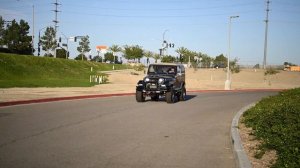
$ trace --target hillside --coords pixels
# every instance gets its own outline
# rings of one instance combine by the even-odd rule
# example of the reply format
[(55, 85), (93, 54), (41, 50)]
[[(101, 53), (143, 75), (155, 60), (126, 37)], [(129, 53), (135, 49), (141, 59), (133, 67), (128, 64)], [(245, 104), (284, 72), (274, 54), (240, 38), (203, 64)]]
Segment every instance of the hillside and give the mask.
[[(87, 61), (82, 61), (59, 59), (55, 58), (17, 55), (15, 54), (0, 53), (0, 88), (21, 87), (85, 87), (94, 85), (89, 82), (89, 75), (99, 75), (100, 71), (112, 70), (112, 64), (105, 64)], [(123, 69), (126, 67), (123, 65), (115, 65), (115, 69)], [(91, 67), (93, 67), (93, 72), (91, 72)]]

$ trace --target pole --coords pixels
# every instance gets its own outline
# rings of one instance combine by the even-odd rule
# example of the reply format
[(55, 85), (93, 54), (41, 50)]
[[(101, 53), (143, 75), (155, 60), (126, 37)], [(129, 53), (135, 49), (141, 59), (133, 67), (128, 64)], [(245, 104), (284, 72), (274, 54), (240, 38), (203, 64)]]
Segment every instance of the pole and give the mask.
[(165, 33), (170, 30), (166, 29), (163, 33), (163, 37), (162, 48), (162, 56), (164, 56), (164, 52), (165, 48), (164, 46), (165, 42)]
[(229, 19), (229, 25), (228, 40), (228, 51), (227, 66), (227, 72), (225, 84), (225, 90), (231, 90), (231, 85), (230, 70), (230, 66), (229, 68), (230, 64), (229, 63), (230, 59), (231, 43), (231, 19), (240, 17), (238, 16), (230, 16)]
[(34, 9), (34, 5), (32, 5), (32, 9), (33, 9), (32, 13), (33, 17), (32, 15), (33, 19), (32, 26), (33, 27), (32, 32), (32, 55), (34, 55), (34, 19), (35, 21), (34, 16), (34, 12), (35, 14)]
[(269, 6), (270, 2), (271, 1), (267, 0), (267, 6), (266, 13), (266, 17), (265, 24), (266, 22), (265, 31), (265, 35), (264, 50), (264, 56), (263, 65), (263, 69), (266, 69), (267, 60), (266, 56), (267, 58), (267, 49), (268, 33), (268, 22), (269, 22), (268, 18), (269, 14), (268, 15), (269, 11)]

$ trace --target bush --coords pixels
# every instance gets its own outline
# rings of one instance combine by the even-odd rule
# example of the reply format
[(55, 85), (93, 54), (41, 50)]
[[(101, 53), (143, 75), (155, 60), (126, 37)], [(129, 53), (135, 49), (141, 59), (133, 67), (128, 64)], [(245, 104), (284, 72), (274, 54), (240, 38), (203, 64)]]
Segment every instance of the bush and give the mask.
[(134, 65), (133, 69), (137, 71), (143, 71), (145, 68), (146, 67), (142, 64), (138, 64)]
[[(255, 136), (263, 141), (262, 145), (260, 147), (260, 151), (264, 152), (269, 149), (273, 149), (277, 151), (278, 157), (277, 161), (273, 167), (296, 167), (300, 165), (300, 98), (300, 88), (290, 90), (281, 92), (280, 91), (279, 95), (266, 98), (262, 100), (254, 107), (245, 112), (244, 117), (244, 122), (247, 127), (251, 127), (254, 131)], [(262, 153), (257, 155), (262, 156)]]

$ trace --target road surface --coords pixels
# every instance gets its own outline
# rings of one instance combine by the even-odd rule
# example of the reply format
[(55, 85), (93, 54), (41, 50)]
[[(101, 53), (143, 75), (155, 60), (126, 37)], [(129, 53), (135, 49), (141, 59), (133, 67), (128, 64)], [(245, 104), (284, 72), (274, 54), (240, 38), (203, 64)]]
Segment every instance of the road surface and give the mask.
[(126, 96), (54, 102), (6, 107), (0, 108), (0, 167), (7, 168), (62, 168), (164, 168), (235, 167), (235, 162), (230, 137), (230, 127), (233, 115), (244, 106), (257, 101), (266, 96), (275, 94), (275, 92), (217, 92), (213, 93), (188, 93), (188, 101), (172, 104), (168, 104), (163, 101), (155, 102), (148, 101), (144, 103), (137, 103), (134, 96)]

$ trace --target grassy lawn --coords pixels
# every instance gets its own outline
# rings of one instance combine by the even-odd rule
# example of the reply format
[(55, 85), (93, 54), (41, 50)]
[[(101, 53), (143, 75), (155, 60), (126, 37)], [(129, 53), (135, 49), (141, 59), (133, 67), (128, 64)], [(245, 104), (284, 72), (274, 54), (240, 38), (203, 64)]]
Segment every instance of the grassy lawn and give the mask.
[(250, 109), (244, 113), (244, 122), (247, 127), (252, 127), (255, 136), (263, 141), (263, 144), (259, 147), (260, 149), (256, 156), (258, 158), (262, 156), (266, 150), (273, 149), (277, 151), (278, 159), (273, 167), (299, 167), (300, 163), (300, 88), (280, 92), (278, 95), (269, 97), (262, 100), (254, 107)]
[[(112, 64), (105, 64), (87, 61), (82, 61), (70, 60), (54, 58), (44, 57), (28, 56), (4, 53), (0, 53), (0, 88), (21, 87), (87, 87), (95, 85), (94, 83), (90, 83), (89, 78), (90, 75), (105, 75), (100, 72), (103, 71), (112, 70)], [(126, 66), (117, 64), (115, 67), (116, 70), (122, 69), (126, 69)], [(91, 72), (91, 67), (93, 67), (93, 72)]]

